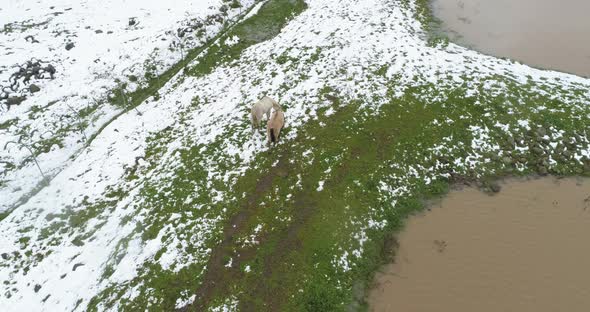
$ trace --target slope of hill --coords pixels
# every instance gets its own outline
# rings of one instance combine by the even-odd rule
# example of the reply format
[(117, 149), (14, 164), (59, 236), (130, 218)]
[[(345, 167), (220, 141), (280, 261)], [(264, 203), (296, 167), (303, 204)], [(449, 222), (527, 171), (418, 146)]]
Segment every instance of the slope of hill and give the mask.
[[(123, 108), (106, 104), (88, 133), (97, 133), (71, 148), (48, 148), (37, 155), (41, 169), (50, 172), (51, 179), (4, 217), (0, 224), (0, 272), (2, 305), (14, 310), (184, 310), (315, 311), (363, 309), (365, 288), (372, 273), (387, 256), (390, 234), (401, 227), (404, 216), (423, 207), (423, 199), (444, 194), (450, 183), (468, 181), (493, 189), (493, 178), (504, 175), (545, 174), (590, 174), (589, 119), (590, 80), (535, 68), (486, 56), (434, 37), (429, 31), (431, 19), (425, 0), (268, 0), (255, 6), (251, 13), (225, 28), (202, 49), (188, 50), (176, 73), (165, 75), (145, 88), (120, 92), (120, 84), (105, 85), (114, 99), (126, 99)], [(281, 144), (269, 149), (262, 131), (252, 133), (248, 117), (251, 104), (265, 94), (278, 99), (286, 112), (287, 124)], [(17, 136), (23, 129), (9, 119), (39, 114), (36, 107), (26, 102), (3, 115), (3, 136)], [(5, 180), (35, 181), (35, 159), (30, 160), (26, 170), (5, 168)], [(70, 117), (72, 127), (63, 140), (70, 142), (81, 140), (75, 117)], [(32, 116), (26, 124), (46, 128)], [(2, 202), (8, 208), (15, 197), (3, 197)], [(49, 107), (46, 116), (60, 112)], [(64, 83), (64, 91), (77, 93)], [(25, 147), (18, 157), (27, 158)], [(9, 151), (1, 157), (16, 157)], [(76, 112), (85, 106), (72, 106)]]

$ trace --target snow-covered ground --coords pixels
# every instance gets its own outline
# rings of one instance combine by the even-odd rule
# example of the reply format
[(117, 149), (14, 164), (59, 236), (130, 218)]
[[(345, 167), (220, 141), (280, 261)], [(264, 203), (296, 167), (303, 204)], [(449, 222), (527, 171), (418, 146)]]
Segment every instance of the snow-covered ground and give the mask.
[[(364, 104), (378, 110), (388, 89), (387, 81), (396, 77), (396, 92), (401, 96), (408, 86), (431, 83), (447, 87), (462, 83), (466, 75), (477, 82), (506, 74), (524, 83), (530, 79), (541, 85), (559, 86), (565, 89), (582, 86), (590, 91), (590, 80), (560, 73), (544, 71), (483, 55), (452, 44), (445, 48), (431, 47), (425, 42), (420, 23), (414, 18), (412, 5), (404, 8), (398, 1), (376, 0), (356, 1), (308, 0), (308, 9), (288, 24), (276, 38), (248, 48), (234, 63), (220, 66), (204, 77), (174, 77), (161, 92), (160, 100), (148, 101), (119, 117), (106, 127), (87, 148), (77, 154), (81, 135), (74, 132), (67, 136), (64, 147), (39, 156), (40, 165), (48, 175), (57, 174), (50, 184), (0, 222), (0, 254), (4, 254), (0, 270), (0, 280), (9, 281), (0, 287), (0, 305), (11, 311), (84, 310), (93, 297), (110, 287), (119, 287), (125, 299), (151, 295), (141, 284), (131, 286), (130, 281), (141, 276), (139, 269), (147, 261), (158, 263), (164, 270), (177, 271), (190, 264), (205, 264), (211, 251), (206, 242), (214, 239), (229, 216), (210, 207), (236, 194), (222, 193), (212, 181), (220, 181), (230, 186), (249, 166), (254, 157), (266, 149), (262, 136), (251, 140), (247, 114), (249, 105), (263, 94), (274, 96), (287, 108), (289, 131), (285, 141), (293, 140), (309, 120), (318, 118), (318, 110), (333, 105), (321, 99), (320, 92), (327, 85), (344, 97), (377, 99)], [(221, 5), (218, 1), (162, 1), (88, 2), (61, 1), (53, 10), (65, 12), (59, 16), (47, 15), (52, 9), (13, 0), (0, 12), (2, 20), (21, 11), (25, 20), (49, 20), (50, 29), (3, 33), (13, 50), (28, 53), (22, 57), (17, 53), (0, 56), (0, 64), (21, 62), (33, 56), (57, 63), (58, 78), (40, 82), (41, 91), (20, 106), (0, 115), (0, 122), (21, 116), (33, 105), (43, 105), (54, 100), (61, 101), (37, 119), (25, 122), (43, 130), (68, 112), (68, 105), (78, 108), (85, 106), (84, 98), (101, 97), (115, 85), (114, 79), (130, 72), (141, 76), (145, 71), (143, 60), (154, 59), (152, 52), (157, 48), (162, 53), (154, 57), (169, 65), (179, 58), (178, 52), (166, 52), (172, 39), (163, 34), (185, 20), (187, 15), (209, 14), (205, 7)], [(209, 203), (196, 202), (190, 195), (182, 201), (183, 207), (197, 207), (203, 214), (181, 222), (184, 210), (166, 216), (166, 224), (153, 239), (143, 241), (137, 225), (148, 227), (145, 223), (161, 205), (144, 194), (146, 184), (160, 191), (163, 200), (171, 194), (171, 178), (185, 165), (180, 154), (197, 145), (209, 152), (207, 147), (220, 142), (210, 155), (204, 155), (197, 165), (207, 169), (207, 180), (195, 186), (195, 192), (212, 194)], [(7, 207), (39, 181), (36, 167), (31, 162), (26, 168), (12, 171), (4, 179), (12, 180), (0, 190), (0, 209)], [(360, 220), (362, 231), (353, 238), (361, 244), (355, 250), (343, 250), (333, 263), (346, 271), (354, 267), (354, 259), (362, 256), (362, 244), (367, 241), (366, 229), (383, 228), (384, 222)], [(174, 135), (162, 144), (160, 161), (144, 164), (138, 157), (144, 156), (151, 137), (166, 130)], [(71, 226), (66, 216), (83, 211), (94, 203), (106, 203), (95, 215), (77, 227)], [(27, 157), (27, 150), (12, 147), (2, 151), (2, 160), (17, 161)], [(90, 134), (118, 111), (105, 105), (94, 125), (87, 130)], [(487, 132), (473, 127), (478, 139), (473, 141), (487, 151)], [(0, 143), (5, 144), (16, 136), (16, 125), (1, 133)], [(30, 32), (48, 49), (33, 48), (23, 38)], [(194, 300), (194, 293), (177, 294), (180, 307)], [(135, 166), (139, 179), (131, 181), (124, 180), (127, 170)], [(406, 194), (406, 189), (382, 187), (394, 197)], [(428, 174), (409, 167), (407, 180)], [(71, 34), (53, 38), (51, 29), (69, 29)], [(577, 96), (576, 105), (590, 98), (588, 91)], [(77, 45), (66, 53), (64, 43), (70, 39)], [(385, 65), (390, 65), (384, 76), (372, 74)], [(284, 55), (298, 61), (276, 62), (278, 55)], [(138, 25), (128, 26), (129, 17), (137, 17)], [(87, 235), (82, 244), (74, 242), (74, 237)], [(104, 195), (116, 189), (118, 200)], [(186, 251), (187, 244), (199, 251), (196, 255)], [(473, 166), (469, 159), (463, 159), (464, 166)]]
[[(68, 160), (97, 129), (119, 112), (120, 108), (105, 104), (108, 92), (122, 83), (128, 83), (127, 90), (132, 91), (144, 82), (146, 75), (157, 76), (180, 60), (184, 51), (203, 44), (222, 29), (222, 20), (208, 23), (197, 29), (196, 24), (220, 13), (220, 8), (230, 2), (219, 0), (201, 0), (197, 1), (181, 0), (168, 1), (148, 0), (91, 0), (77, 1), (69, 0), (47, 1), (7, 0), (0, 8), (0, 23), (4, 28), (0, 30), (0, 86), (7, 87), (13, 83), (12, 74), (28, 61), (41, 61), (41, 68), (51, 64), (56, 70), (55, 79), (51, 80), (48, 74), (28, 82), (39, 87), (40, 91), (33, 94), (28, 89), (29, 84), (20, 79), (17, 90), (4, 89), (12, 96), (27, 96), (27, 100), (19, 105), (13, 105), (8, 112), (5, 105), (0, 105), (0, 124), (17, 119), (13, 125), (0, 131), (0, 183), (0, 212), (8, 209), (23, 196), (32, 191), (43, 178), (37, 166), (30, 160), (23, 164), (31, 155), (21, 142), (35, 147), (46, 141), (48, 152), (38, 156), (37, 160), (44, 175), (51, 177), (60, 171)], [(241, 7), (227, 10), (227, 14), (221, 14), (224, 20), (231, 20), (254, 4), (254, 0), (244, 0)], [(195, 27), (194, 31), (178, 37), (177, 29), (185, 29)], [(80, 110), (87, 110), (90, 116), (77, 117)], [(70, 43), (74, 45), (67, 51), (66, 46)], [(31, 107), (37, 113), (30, 114)], [(183, 49), (178, 48), (179, 43), (183, 45)]]

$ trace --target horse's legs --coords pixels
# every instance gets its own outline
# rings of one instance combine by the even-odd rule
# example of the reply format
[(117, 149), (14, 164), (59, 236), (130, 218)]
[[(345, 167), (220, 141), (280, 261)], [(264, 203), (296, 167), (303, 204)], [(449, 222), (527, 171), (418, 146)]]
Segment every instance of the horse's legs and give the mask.
[(278, 133), (276, 133), (276, 137), (275, 140), (276, 138), (275, 144), (278, 143), (280, 137), (281, 129), (283, 128), (278, 128), (276, 132)]

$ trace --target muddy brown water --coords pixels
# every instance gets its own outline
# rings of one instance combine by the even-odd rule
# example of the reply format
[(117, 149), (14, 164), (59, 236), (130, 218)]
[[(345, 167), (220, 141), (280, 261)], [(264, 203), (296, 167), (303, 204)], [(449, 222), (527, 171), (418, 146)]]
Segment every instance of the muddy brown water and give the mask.
[(590, 1), (585, 0), (434, 0), (431, 3), (435, 16), (442, 21), (442, 29), (449, 34), (453, 41), (487, 54), (517, 60), (535, 67), (558, 70), (590, 78), (590, 19), (588, 15), (590, 11)]
[(408, 219), (405, 229), (398, 235), (399, 244), (394, 263), (387, 265), (376, 275), (375, 284), (369, 295), (370, 311), (438, 312), (545, 311), (590, 311), (590, 180), (544, 178), (532, 180), (511, 180), (503, 183), (501, 193), (491, 196), (474, 189), (466, 189), (453, 192), (425, 213)]

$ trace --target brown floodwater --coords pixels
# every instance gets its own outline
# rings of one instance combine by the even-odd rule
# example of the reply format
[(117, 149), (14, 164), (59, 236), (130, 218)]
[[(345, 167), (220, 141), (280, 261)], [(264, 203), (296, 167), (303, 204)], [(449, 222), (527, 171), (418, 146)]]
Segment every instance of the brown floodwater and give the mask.
[(449, 33), (453, 41), (487, 54), (517, 60), (535, 67), (553, 69), (590, 78), (590, 17), (590, 1), (586, 0), (432, 0), (432, 6), (435, 16), (442, 21), (443, 31)]
[(376, 275), (374, 287), (369, 294), (370, 311), (439, 312), (451, 311), (456, 312), (526, 311), (545, 312), (565, 311), (572, 312), (590, 311), (590, 180), (544, 178), (531, 180), (511, 180), (503, 183), (501, 193), (491, 196), (474, 189), (454, 191), (424, 214), (409, 218), (404, 229), (398, 236), (399, 246), (393, 263), (386, 266)]

